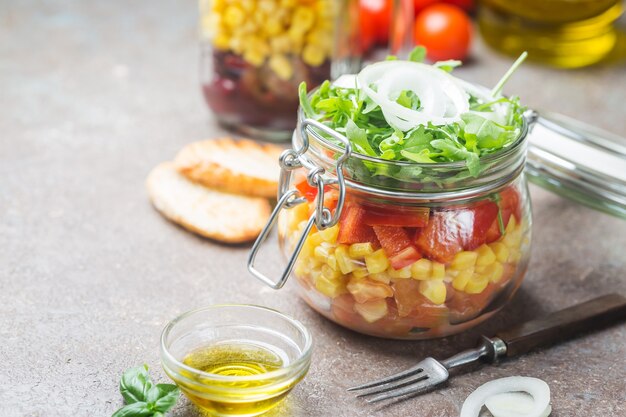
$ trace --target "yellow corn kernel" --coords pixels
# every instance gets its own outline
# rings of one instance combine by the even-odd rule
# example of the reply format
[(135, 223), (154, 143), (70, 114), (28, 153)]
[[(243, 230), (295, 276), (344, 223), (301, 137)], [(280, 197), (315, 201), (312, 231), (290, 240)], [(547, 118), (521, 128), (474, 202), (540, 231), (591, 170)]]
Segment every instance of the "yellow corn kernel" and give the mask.
[(444, 303), (446, 298), (446, 287), (443, 280), (427, 280), (419, 282), (419, 289), (420, 293), (430, 300), (434, 304), (439, 305)]
[(372, 244), (369, 242), (364, 243), (358, 243), (352, 244), (349, 248), (349, 255), (354, 258), (362, 258), (373, 253), (374, 251)]
[(349, 274), (354, 270), (356, 266), (352, 259), (349, 256), (347, 247), (344, 245), (340, 245), (335, 251), (336, 260), (340, 270), (344, 274)]
[(296, 264), (294, 269), (294, 273), (296, 276), (300, 276), (300, 277), (305, 275), (308, 274), (309, 269), (308, 268), (308, 264), (301, 259), (299, 259)]
[(474, 274), (468, 282), (465, 287), (464, 291), (469, 294), (477, 294), (483, 292), (488, 284), (489, 280), (486, 276)]
[(475, 250), (478, 255), (476, 262), (476, 266), (484, 266), (489, 265), (496, 261), (496, 255), (487, 244), (483, 244)]
[(275, 18), (269, 18), (266, 22), (266, 23), (263, 27), (264, 32), (270, 37), (278, 35), (283, 32), (284, 29), (282, 24), (281, 24), (280, 20), (274, 17)]
[(509, 250), (507, 246), (500, 242), (494, 242), (490, 244), (489, 245), (489, 246), (494, 253), (498, 262), (505, 262), (508, 260), (509, 254)]
[[(334, 244), (336, 242), (339, 231), (339, 227), (340, 226), (336, 225), (329, 228), (322, 230), (318, 232), (321, 238), (326, 242)], [(300, 205), (306, 207), (305, 203)], [(307, 217), (308, 215), (308, 207), (307, 209)]]
[(230, 41), (230, 37), (226, 34), (225, 33), (221, 33), (214, 37), (213, 41), (213, 45), (218, 49), (220, 49), (225, 50), (229, 48)]
[(328, 257), (331, 253), (330, 252), (331, 249), (327, 246), (323, 245), (320, 245), (315, 247), (314, 252), (314, 257), (318, 260), (325, 263)]
[(488, 278), (490, 282), (496, 283), (500, 281), (503, 277), (504, 269), (503, 265), (499, 262), (495, 262), (485, 267), (485, 269), (482, 273)]
[(391, 279), (406, 279), (411, 278), (411, 266), (407, 266), (401, 269), (397, 270), (390, 266), (387, 270), (387, 273)]
[(433, 262), (432, 265), (432, 270), (431, 279), (443, 279), (445, 276), (445, 265), (437, 262)]
[(308, 210), (308, 206), (305, 204), (300, 204), (291, 209), (287, 211), (288, 219), (289, 219), (288, 224), (290, 229), (295, 229), (302, 222), (307, 221), (309, 217)]
[(513, 263), (514, 264), (519, 262), (521, 258), (521, 251), (511, 249), (508, 260), (509, 263)]
[(468, 269), (474, 266), (476, 262), (478, 255), (476, 252), (470, 251), (462, 251), (457, 253), (454, 258), (451, 264), (451, 268), (458, 270), (463, 270)]
[(453, 278), (452, 283), (453, 288), (460, 291), (464, 290), (467, 284), (473, 275), (474, 271), (473, 268), (459, 271), (457, 275)]
[(251, 49), (247, 49), (243, 54), (243, 57), (245, 61), (251, 64), (256, 67), (260, 66), (264, 63), (265, 59), (265, 55), (260, 52), (261, 51)]
[(375, 274), (380, 273), (386, 271), (389, 266), (389, 261), (382, 248), (370, 254), (365, 256), (365, 260), (366, 266), (370, 274)]
[(322, 65), (325, 60), (326, 56), (324, 52), (324, 48), (317, 44), (307, 44), (303, 49), (302, 54), (302, 58), (304, 62), (308, 65), (315, 67)]
[(232, 28), (235, 28), (243, 23), (245, 19), (245, 12), (237, 5), (231, 5), (226, 7), (224, 11), (223, 16), (224, 23)]
[(323, 264), (321, 269), (322, 273), (323, 276), (329, 279), (338, 279), (342, 277), (344, 275), (340, 272), (342, 271), (337, 271), (333, 269), (329, 266), (325, 264)]
[(509, 219), (509, 221), (505, 229), (505, 233), (512, 232), (516, 229), (517, 225), (517, 221), (514, 215), (511, 215)]
[(336, 271), (338, 270), (337, 260), (334, 254), (331, 255), (330, 254), (326, 260), (326, 264), (332, 269)]
[(315, 19), (315, 14), (312, 9), (304, 6), (296, 8), (293, 14), (291, 24), (291, 28), (296, 28), (303, 33), (309, 30), (313, 26)]
[(283, 55), (272, 55), (269, 61), (269, 67), (275, 72), (277, 76), (283, 80), (289, 80), (293, 75), (293, 66), (287, 57)]
[(311, 232), (307, 238), (306, 242), (310, 244), (314, 247), (321, 245), (323, 241), (323, 240), (319, 232)]
[(362, 303), (355, 303), (354, 306), (355, 311), (365, 320), (369, 323), (374, 322), (384, 317), (388, 313), (388, 309), (387, 302), (383, 299), (375, 299), (377, 300), (372, 300)]
[(417, 261), (411, 265), (411, 272), (412, 278), (419, 280), (423, 280), (430, 279), (432, 271), (432, 263), (429, 259), (422, 258)]
[(352, 275), (357, 278), (363, 278), (369, 275), (369, 274), (368, 270), (364, 267), (357, 267), (352, 271)]
[(518, 229), (511, 232), (507, 232), (503, 238), (502, 239), (502, 243), (506, 245), (509, 249), (517, 249), (520, 247), (522, 235), (521, 237), (521, 230)]
[(378, 273), (374, 274), (369, 274), (368, 278), (375, 281), (387, 284), (391, 283), (390, 282), (390, 278), (387, 274), (383, 273)]
[(315, 287), (319, 292), (328, 297), (333, 298), (338, 296), (347, 292), (346, 286), (343, 280), (337, 279), (332, 280), (327, 278), (323, 275), (320, 275), (315, 281)]
[(292, 51), (292, 42), (288, 35), (280, 35), (274, 37), (270, 39), (270, 46), (272, 53), (280, 54), (284, 53), (288, 53)]

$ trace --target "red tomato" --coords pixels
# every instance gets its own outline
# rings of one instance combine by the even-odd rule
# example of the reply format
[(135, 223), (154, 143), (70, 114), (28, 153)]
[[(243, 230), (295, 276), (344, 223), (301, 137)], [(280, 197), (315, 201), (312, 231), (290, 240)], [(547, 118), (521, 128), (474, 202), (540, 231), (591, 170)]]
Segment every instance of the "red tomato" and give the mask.
[(468, 294), (461, 292), (456, 292), (452, 298), (447, 304), (450, 309), (450, 322), (453, 324), (467, 321), (479, 315), (490, 303), (500, 287), (497, 284), (489, 283), (485, 289), (480, 294)]
[(339, 222), (339, 233), (337, 239), (339, 243), (346, 244), (371, 242), (377, 248), (379, 245), (376, 235), (372, 227), (365, 224), (364, 220), (365, 210), (359, 205), (355, 203), (346, 203), (341, 214)]
[[(498, 206), (495, 202), (486, 200), (481, 202), (470, 208), (468, 210), (471, 214), (471, 235), (468, 236), (467, 233), (461, 233), (463, 247), (467, 250), (473, 250), (487, 242), (487, 235), (490, 227), (495, 220), (497, 224)], [(470, 232), (469, 227), (466, 232)]]
[(446, 4), (434, 4), (423, 10), (418, 16), (415, 23), (414, 34), (415, 44), (424, 46), (427, 50), (427, 54), (428, 58), (434, 61), (454, 59), (462, 60), (468, 55), (472, 34), (472, 25), (470, 20), (466, 14), (459, 8), (455, 6)]
[(310, 202), (314, 201), (316, 197), (318, 192), (317, 187), (314, 187), (308, 184), (307, 180), (305, 176), (303, 176), (302, 179), (298, 179), (294, 184), (295, 188), (299, 191), (300, 195), (306, 198)]
[(394, 207), (366, 206), (365, 223), (372, 226), (376, 225), (404, 227), (423, 227), (427, 224), (429, 216), (429, 208), (404, 208)]
[(371, 46), (370, 42), (384, 44), (388, 41), (390, 28), (392, 9), (393, 11), (393, 0), (359, 0), (359, 6), (360, 28), (362, 39), (362, 46)]
[(458, 212), (454, 211), (441, 211), (432, 214), (426, 227), (418, 231), (415, 240), (417, 248), (426, 256), (430, 259), (443, 263), (447, 263), (451, 261), (456, 253), (462, 250), (462, 246), (461, 237), (459, 233), (459, 225)]
[(404, 228), (392, 226), (373, 226), (374, 232), (390, 261), (391, 265), (394, 269), (400, 269), (413, 263), (421, 258), (421, 254), (417, 250), (412, 242), (408, 233)]
[[(500, 200), (498, 204), (500, 208), (503, 224), (505, 228), (509, 221), (511, 215), (513, 214), (518, 222), (521, 220), (521, 212), (520, 195), (514, 186), (509, 186), (500, 192)], [(497, 216), (495, 220), (491, 225), (487, 232), (486, 239), (487, 243), (493, 242), (501, 237), (500, 227), (499, 227)]]

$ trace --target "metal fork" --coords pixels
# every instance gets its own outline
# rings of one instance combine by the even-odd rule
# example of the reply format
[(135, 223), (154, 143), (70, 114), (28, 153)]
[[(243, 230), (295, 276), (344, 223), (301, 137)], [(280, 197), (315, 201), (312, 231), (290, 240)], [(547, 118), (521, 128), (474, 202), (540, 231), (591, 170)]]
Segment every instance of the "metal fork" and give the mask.
[(368, 397), (367, 402), (372, 403), (426, 392), (448, 380), (451, 369), (482, 360), (490, 364), (504, 357), (514, 357), (536, 348), (572, 338), (582, 333), (615, 323), (626, 318), (626, 298), (617, 294), (609, 294), (550, 314), (542, 318), (522, 323), (507, 331), (497, 333), (493, 338), (483, 336), (480, 344), (475, 348), (464, 351), (442, 361), (429, 357), (419, 362), (416, 366), (385, 378), (348, 389), (348, 391), (358, 391), (357, 397)]

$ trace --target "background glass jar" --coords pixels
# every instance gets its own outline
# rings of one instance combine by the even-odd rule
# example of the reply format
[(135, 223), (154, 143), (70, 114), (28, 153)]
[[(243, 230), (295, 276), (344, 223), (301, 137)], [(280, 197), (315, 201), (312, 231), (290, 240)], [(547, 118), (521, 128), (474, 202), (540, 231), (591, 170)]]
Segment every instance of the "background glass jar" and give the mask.
[[(421, 339), (444, 336), (462, 331), (483, 321), (500, 309), (518, 288), (526, 272), (530, 250), (531, 216), (529, 196), (523, 172), (526, 154), (526, 125), (516, 143), (505, 150), (481, 159), (482, 170), (478, 177), (471, 177), (463, 163), (420, 164), (381, 160), (357, 154), (347, 155), (334, 139), (309, 126), (298, 131), (293, 140), (299, 162), (282, 158), (288, 172), (301, 165), (290, 178), (289, 185), (300, 198), (286, 205), (292, 208), (279, 210), (278, 228), (281, 248), (288, 257), (295, 250), (303, 233), (307, 235), (292, 269), (303, 299), (313, 308), (336, 323), (357, 331), (376, 336), (405, 339)], [(341, 211), (338, 223), (330, 227), (313, 226), (313, 222), (322, 218), (328, 224), (337, 211)], [(321, 215), (318, 196), (323, 189), (324, 206), (330, 210), (328, 215)], [(338, 164), (346, 179), (337, 179)], [(339, 185), (345, 180), (345, 190)]]
[(528, 51), (530, 59), (558, 67), (571, 68), (587, 66), (599, 62), (612, 53), (619, 37), (613, 25), (623, 12), (623, 0), (482, 0), (478, 18), (480, 30), (487, 44), (498, 50), (517, 57), (521, 52)]
[(354, 40), (357, 35), (355, 20), (358, 13), (355, 0), (200, 0), (201, 66), (201, 80), (204, 97), (220, 123), (247, 135), (269, 140), (288, 140), (297, 122), (298, 84), (304, 80), (310, 88), (346, 72), (356, 72), (359, 66), (359, 45)]

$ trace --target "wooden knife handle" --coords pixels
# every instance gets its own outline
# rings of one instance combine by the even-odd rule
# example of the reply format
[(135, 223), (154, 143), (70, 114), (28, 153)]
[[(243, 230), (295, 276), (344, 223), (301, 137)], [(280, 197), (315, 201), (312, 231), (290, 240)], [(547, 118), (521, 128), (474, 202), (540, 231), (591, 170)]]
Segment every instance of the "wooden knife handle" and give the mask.
[(495, 335), (507, 344), (506, 356), (510, 357), (525, 353), (533, 349), (575, 337), (580, 334), (612, 324), (626, 318), (626, 298), (618, 294), (609, 294), (553, 313), (545, 317), (523, 323), (507, 331), (500, 332)]

